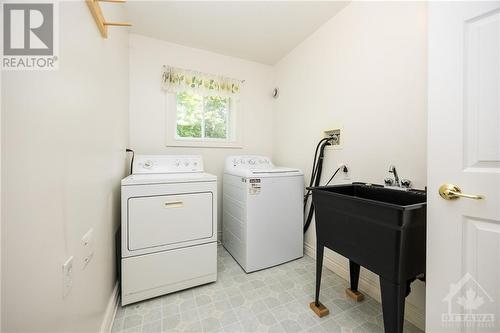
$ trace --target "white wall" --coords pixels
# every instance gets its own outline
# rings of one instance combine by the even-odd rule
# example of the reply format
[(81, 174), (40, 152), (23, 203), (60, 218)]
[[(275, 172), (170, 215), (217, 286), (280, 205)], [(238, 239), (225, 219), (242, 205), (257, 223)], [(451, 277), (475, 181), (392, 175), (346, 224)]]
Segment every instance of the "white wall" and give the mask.
[[(85, 2), (60, 3), (60, 70), (48, 72), (2, 72), (2, 296), (2, 332), (42, 331), (47, 332), (98, 332), (116, 280), (114, 253), (114, 234), (119, 222), (119, 182), (126, 170), (125, 154), (128, 126), (128, 44), (127, 29), (113, 27), (108, 40), (101, 37)], [(62, 264), (68, 257), (74, 255), (74, 286), (66, 299), (62, 299)], [(81, 238), (90, 227), (94, 229), (94, 257), (85, 270), (82, 270)], [(121, 18), (121, 6), (114, 6), (115, 12), (107, 11), (110, 16)]]
[[(199, 154), (203, 155), (206, 171), (219, 177), (219, 193), (221, 193), (222, 177), (225, 157), (230, 155), (251, 154), (272, 155), (272, 124), (273, 100), (271, 96), (274, 81), (272, 67), (249, 61), (208, 52), (134, 34), (130, 34), (130, 147), (140, 154)], [(166, 119), (165, 92), (160, 89), (161, 70), (163, 65), (168, 65), (231, 77), (245, 81), (241, 94), (241, 103), (243, 114), (243, 149), (225, 148), (194, 148), (166, 147)], [(220, 229), (221, 214), (219, 214), (219, 233)], [(219, 200), (219, 213), (221, 210), (221, 200)]]
[[(416, 188), (425, 188), (426, 181), (426, 3), (392, 2), (352, 2), (276, 65), (276, 80), (282, 94), (275, 104), (273, 134), (273, 159), (280, 164), (298, 166), (310, 174), (315, 145), (322, 136), (322, 130), (339, 125), (343, 126), (343, 150), (327, 152), (323, 175), (329, 178), (339, 163), (346, 163), (349, 167), (351, 180), (382, 184), (390, 164), (395, 164), (401, 177), (412, 179)], [(413, 292), (407, 301), (407, 313), (422, 327), (424, 303), (423, 284), (415, 283)], [(346, 272), (347, 264), (340, 256), (329, 253), (329, 262), (339, 270)], [(364, 288), (378, 289), (376, 276), (363, 271)], [(306, 249), (315, 249), (315, 232), (313, 226), (306, 236)], [(347, 182), (339, 176), (336, 182)]]

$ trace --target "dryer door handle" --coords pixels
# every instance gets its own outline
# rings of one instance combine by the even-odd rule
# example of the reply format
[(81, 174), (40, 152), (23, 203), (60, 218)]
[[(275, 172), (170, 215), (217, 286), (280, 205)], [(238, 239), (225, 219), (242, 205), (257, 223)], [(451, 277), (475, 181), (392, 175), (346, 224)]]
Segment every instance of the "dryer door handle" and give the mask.
[(164, 205), (165, 208), (182, 208), (183, 206), (183, 201), (171, 201), (169, 202), (165, 202)]

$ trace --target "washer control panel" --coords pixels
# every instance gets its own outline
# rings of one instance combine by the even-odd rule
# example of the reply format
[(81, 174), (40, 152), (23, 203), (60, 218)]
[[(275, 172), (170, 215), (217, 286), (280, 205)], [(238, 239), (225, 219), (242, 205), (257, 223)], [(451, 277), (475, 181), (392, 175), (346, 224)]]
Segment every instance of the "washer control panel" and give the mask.
[(231, 156), (226, 159), (226, 169), (230, 169), (234, 168), (241, 169), (253, 169), (251, 170), (260, 169), (269, 169), (273, 168), (273, 164), (269, 158), (264, 156), (252, 155), (244, 155), (240, 156)]
[(137, 155), (134, 160), (133, 167), (133, 174), (158, 173), (173, 173), (196, 172), (204, 172), (203, 163), (203, 158), (199, 155)]

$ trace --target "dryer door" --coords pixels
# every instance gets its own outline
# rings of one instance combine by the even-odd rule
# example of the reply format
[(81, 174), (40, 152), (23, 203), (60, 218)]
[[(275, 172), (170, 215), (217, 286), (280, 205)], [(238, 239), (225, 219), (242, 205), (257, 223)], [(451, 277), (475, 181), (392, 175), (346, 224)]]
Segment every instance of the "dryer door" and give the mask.
[(127, 246), (130, 251), (146, 249), (161, 246), (175, 244), (212, 237), (214, 232), (212, 220), (213, 216), (212, 211), (213, 200), (211, 191), (201, 193), (192, 193), (176, 195), (168, 195), (137, 197), (133, 197), (128, 200), (128, 242)]

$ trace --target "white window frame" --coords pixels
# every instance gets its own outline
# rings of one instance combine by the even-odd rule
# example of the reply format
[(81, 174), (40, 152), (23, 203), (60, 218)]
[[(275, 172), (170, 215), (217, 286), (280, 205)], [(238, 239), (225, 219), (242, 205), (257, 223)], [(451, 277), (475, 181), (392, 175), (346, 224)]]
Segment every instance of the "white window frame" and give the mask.
[[(166, 92), (166, 147), (196, 147), (219, 148), (242, 148), (242, 125), (243, 111), (241, 105), (240, 97), (235, 98), (230, 96), (230, 102), (228, 128), (228, 139), (206, 138), (183, 138), (177, 137), (177, 113), (176, 92)], [(202, 129), (204, 132), (204, 128), (202, 125)]]

